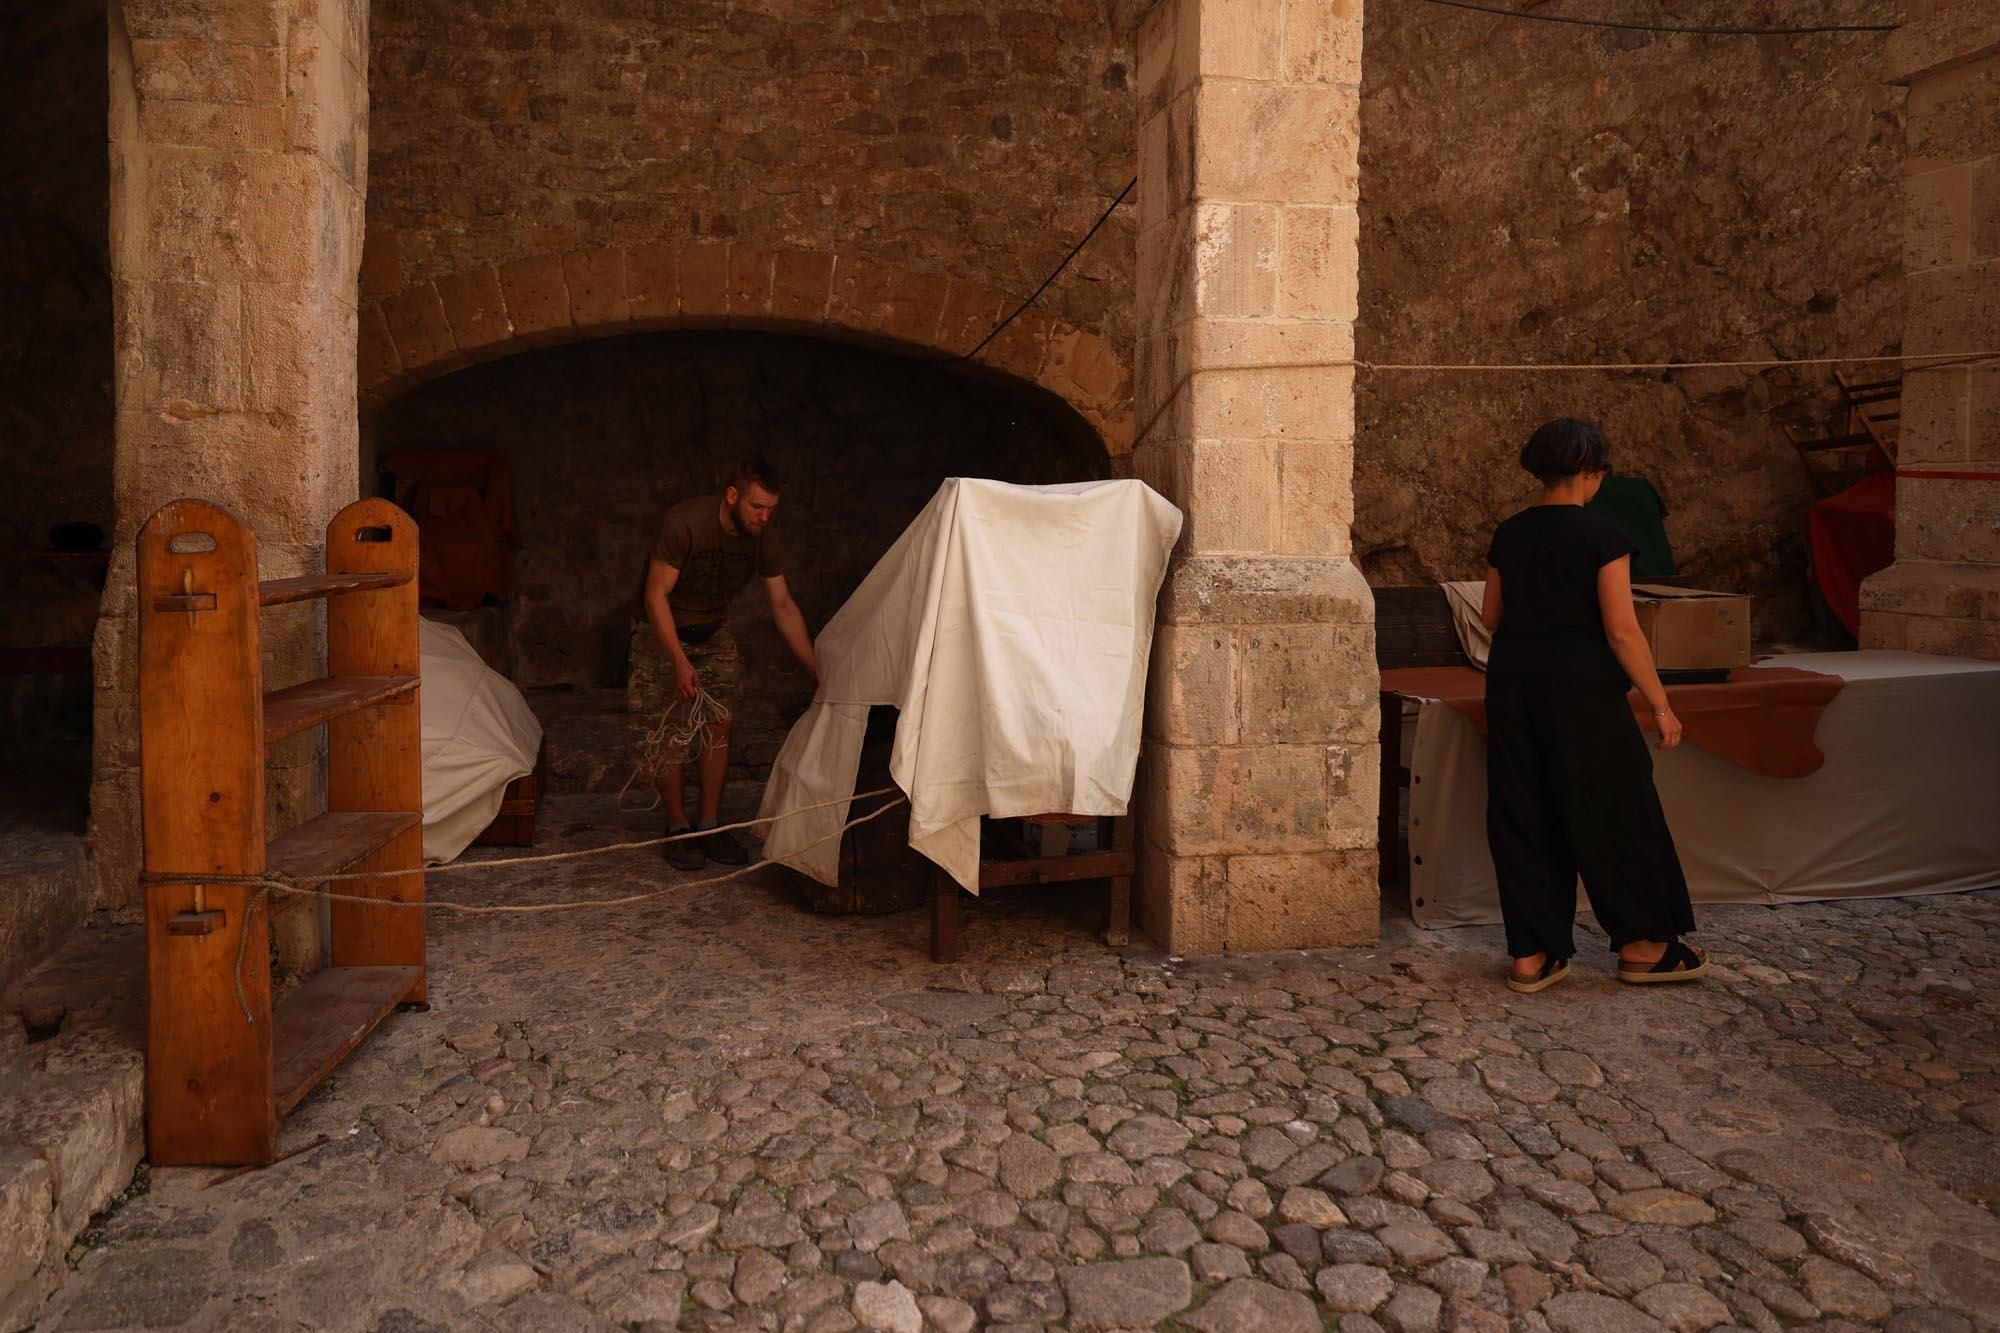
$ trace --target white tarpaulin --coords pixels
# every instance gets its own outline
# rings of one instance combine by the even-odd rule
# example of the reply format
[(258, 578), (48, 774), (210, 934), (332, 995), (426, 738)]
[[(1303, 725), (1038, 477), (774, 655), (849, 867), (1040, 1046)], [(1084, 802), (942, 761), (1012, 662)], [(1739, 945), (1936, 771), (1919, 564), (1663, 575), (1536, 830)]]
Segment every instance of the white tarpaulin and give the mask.
[(1140, 482), (1128, 480), (1041, 487), (954, 478), (945, 484), (817, 637), (821, 684), (812, 708), (794, 726), (772, 769), (759, 816), (771, 819), (764, 853), (830, 886), (838, 882), (838, 831), (848, 818), (870, 706), (891, 704), (900, 710), (890, 772), (910, 800), (910, 844), (976, 893), (980, 818), (1055, 813), (1124, 815), (1133, 785), (1156, 600), (1182, 520), (1178, 509)]
[(509, 782), (533, 771), (543, 730), (518, 689), (502, 675), (490, 669), (456, 628), (420, 618), (423, 850), (427, 863), (453, 860), (494, 820)]
[[(1759, 664), (1838, 675), (1846, 684), (1824, 711), (1815, 736), (1826, 763), (1809, 777), (1786, 779), (1762, 777), (1691, 744), (1654, 753), (1655, 780), (1695, 902), (1760, 902), (1929, 893), (2000, 886), (2000, 828), (1994, 792), (2000, 791), (2000, 663), (1892, 652), (1779, 655)], [(1485, 833), (1485, 742), (1472, 722), (1447, 704), (1420, 704), (1412, 766), (1410, 849), (1413, 916), (1423, 926), (1490, 924), (1500, 920), (1496, 882)]]

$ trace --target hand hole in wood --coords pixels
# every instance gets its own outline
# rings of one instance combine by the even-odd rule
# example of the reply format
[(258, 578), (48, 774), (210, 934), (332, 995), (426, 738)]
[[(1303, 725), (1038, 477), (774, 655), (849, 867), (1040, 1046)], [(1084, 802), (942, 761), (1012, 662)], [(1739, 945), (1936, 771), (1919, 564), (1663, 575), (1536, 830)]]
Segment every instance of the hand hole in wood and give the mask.
[(356, 542), (371, 544), (385, 544), (393, 540), (393, 529), (387, 525), (373, 525), (358, 528), (355, 535)]
[(217, 548), (216, 540), (211, 534), (204, 532), (181, 532), (169, 538), (168, 547), (170, 553), (178, 555), (208, 554), (214, 552)]

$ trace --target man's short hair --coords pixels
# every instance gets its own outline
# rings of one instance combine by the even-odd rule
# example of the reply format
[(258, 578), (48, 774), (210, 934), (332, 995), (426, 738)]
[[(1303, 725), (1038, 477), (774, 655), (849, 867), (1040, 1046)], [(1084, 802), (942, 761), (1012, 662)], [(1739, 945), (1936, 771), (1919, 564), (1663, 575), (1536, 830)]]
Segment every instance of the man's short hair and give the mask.
[(740, 493), (746, 493), (754, 482), (772, 495), (780, 494), (780, 475), (775, 465), (764, 457), (753, 456), (739, 461), (732, 484)]

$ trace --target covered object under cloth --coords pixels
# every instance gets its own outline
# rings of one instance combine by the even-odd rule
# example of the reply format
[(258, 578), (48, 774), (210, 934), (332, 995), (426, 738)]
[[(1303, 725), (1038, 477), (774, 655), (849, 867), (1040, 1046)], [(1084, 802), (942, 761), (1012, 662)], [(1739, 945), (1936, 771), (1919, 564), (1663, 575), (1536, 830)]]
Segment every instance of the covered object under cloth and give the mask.
[[(1791, 654), (1764, 660), (1762, 668), (1791, 668), (1841, 678), (1844, 687), (1826, 703), (1814, 737), (1825, 762), (1805, 777), (1767, 777), (1692, 744), (1654, 753), (1656, 784), (1696, 902), (1759, 902), (1915, 894), (2000, 886), (2000, 828), (1995, 793), (2000, 790), (2000, 663), (1894, 652)], [(1420, 926), (1495, 924), (1501, 916), (1485, 830), (1485, 744), (1472, 720), (1448, 703), (1427, 701), (1418, 708), (1411, 793), (1410, 874), (1413, 915)]]
[(830, 886), (838, 881), (839, 829), (846, 822), (871, 705), (893, 705), (900, 711), (889, 771), (910, 800), (909, 842), (967, 889), (977, 893), (981, 816), (1018, 817), (1047, 813), (1123, 816), (1133, 787), (1157, 597), (1182, 520), (1178, 509), (1140, 482), (1129, 480), (1037, 487), (954, 478), (946, 482), (817, 638), (821, 683), (813, 706), (793, 727), (772, 769), (759, 816), (770, 820), (764, 853)]
[(514, 683), (488, 667), (457, 629), (426, 619), (420, 619), (421, 689), (420, 693), (424, 858), (433, 863), (453, 860), (492, 822), (504, 799), (508, 783), (534, 770), (543, 729)]

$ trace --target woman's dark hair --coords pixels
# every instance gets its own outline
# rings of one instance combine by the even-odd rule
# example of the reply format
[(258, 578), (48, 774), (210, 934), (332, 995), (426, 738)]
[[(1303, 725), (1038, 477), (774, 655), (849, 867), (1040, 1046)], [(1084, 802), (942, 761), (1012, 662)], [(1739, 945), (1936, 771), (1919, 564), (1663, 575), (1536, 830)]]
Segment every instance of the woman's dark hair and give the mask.
[(1605, 472), (1609, 470), (1610, 445), (1597, 425), (1570, 418), (1560, 418), (1545, 423), (1532, 434), (1520, 455), (1521, 466), (1545, 484), (1553, 484), (1585, 472)]

